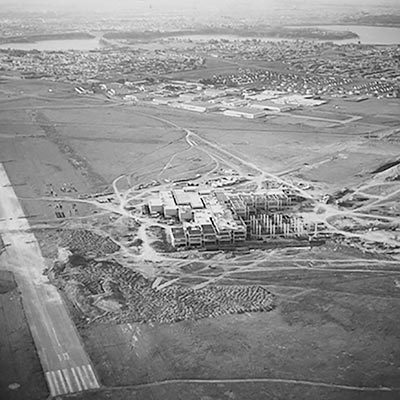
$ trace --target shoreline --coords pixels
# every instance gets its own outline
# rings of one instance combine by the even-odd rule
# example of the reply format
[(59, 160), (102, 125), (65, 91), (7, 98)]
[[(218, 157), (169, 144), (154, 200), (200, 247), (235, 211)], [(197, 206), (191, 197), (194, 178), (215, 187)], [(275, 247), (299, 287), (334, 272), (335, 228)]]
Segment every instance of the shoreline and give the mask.
[(65, 33), (47, 34), (41, 34), (27, 35), (4, 37), (0, 37), (0, 44), (16, 44), (31, 43), (35, 43), (43, 41), (62, 40), (75, 40), (94, 39), (97, 37), (86, 32), (63, 32)]
[(320, 26), (351, 26), (362, 27), (381, 28), (399, 28), (400, 30), (400, 24), (394, 25), (396, 24), (382, 24), (360, 23), (356, 23), (352, 22), (344, 23), (346, 22), (342, 22), (338, 23), (326, 23), (306, 24), (307, 23), (301, 24), (292, 24), (287, 26), (290, 27), (299, 27)]

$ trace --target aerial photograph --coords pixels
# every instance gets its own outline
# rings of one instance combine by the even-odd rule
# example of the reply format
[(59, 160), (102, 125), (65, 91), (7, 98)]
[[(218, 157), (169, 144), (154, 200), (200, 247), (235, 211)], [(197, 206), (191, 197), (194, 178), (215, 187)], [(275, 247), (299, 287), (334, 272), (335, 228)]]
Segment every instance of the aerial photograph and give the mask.
[(0, 0), (0, 400), (400, 400), (400, 0)]

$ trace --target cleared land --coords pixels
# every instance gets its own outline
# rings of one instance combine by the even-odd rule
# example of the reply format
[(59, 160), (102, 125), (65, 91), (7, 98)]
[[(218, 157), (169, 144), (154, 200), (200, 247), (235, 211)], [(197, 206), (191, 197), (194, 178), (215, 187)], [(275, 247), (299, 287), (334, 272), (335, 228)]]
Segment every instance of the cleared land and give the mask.
[[(280, 300), (276, 310), (268, 313), (222, 317), (191, 322), (182, 322), (172, 325), (147, 325), (129, 324), (92, 327), (81, 332), (105, 385), (122, 386), (173, 379), (224, 379), (259, 378), (307, 380), (359, 387), (398, 386), (399, 334), (397, 311), (400, 304), (400, 294), (393, 284), (393, 279), (382, 274), (382, 278), (352, 274), (318, 273), (307, 274), (303, 272), (265, 273), (257, 278), (257, 283), (268, 282)], [(182, 398), (196, 388), (202, 395), (214, 398), (224, 398), (217, 388), (233, 391), (237, 398), (256, 398), (264, 391), (275, 398), (296, 398), (305, 399), (316, 395), (322, 399), (382, 398), (395, 399), (400, 393), (366, 393), (336, 388), (320, 388), (292, 385), (292, 389), (288, 389), (288, 383), (249, 383), (245, 385), (217, 385), (216, 389), (204, 385), (182, 384)], [(172, 399), (176, 389), (167, 384), (160, 387), (143, 389), (139, 387), (134, 393), (139, 399), (153, 392), (156, 399), (162, 394)]]
[[(132, 269), (171, 278), (182, 275), (182, 284), (215, 283), (219, 285), (248, 284), (265, 285), (278, 299), (276, 309), (270, 312), (222, 316), (172, 324), (105, 323), (81, 324), (80, 333), (102, 383), (115, 389), (82, 394), (73, 398), (158, 399), (257, 399), (261, 398), (380, 399), (399, 398), (400, 361), (398, 266), (382, 261), (373, 262), (356, 249), (290, 250), (299, 253), (270, 252), (271, 261), (265, 260), (265, 253), (229, 257), (181, 253), (168, 258), (143, 244), (131, 248), (120, 246), (123, 252), (137, 256), (131, 264), (121, 256)], [(181, 126), (267, 171), (280, 174), (286, 179), (305, 180), (313, 185), (316, 193), (323, 194), (371, 180), (373, 171), (398, 156), (398, 146), (388, 142), (369, 138), (369, 131), (383, 131), (399, 118), (394, 114), (399, 102), (368, 100), (361, 105), (335, 100), (320, 110), (338, 113), (333, 105), (341, 105), (348, 115), (358, 115), (366, 119), (330, 128), (311, 128), (300, 121), (289, 125), (277, 118), (264, 121), (244, 121), (213, 114), (202, 115), (160, 107), (119, 105), (94, 99), (85, 102), (65, 86), (43, 82), (3, 83), (1, 98), (8, 106), (1, 109), (0, 156), (29, 221), (35, 228), (44, 254), (49, 257), (46, 264), (51, 267), (62, 232), (56, 229), (77, 227), (102, 229), (116, 237), (119, 244), (141, 239), (146, 225), (127, 228), (120, 217), (127, 218), (127, 213), (113, 203), (105, 203), (102, 210), (90, 203), (77, 202), (78, 213), (69, 214), (71, 203), (63, 202), (68, 222), (61, 225), (53, 207), (57, 200), (50, 193), (52, 187), (59, 198), (113, 190), (113, 180), (126, 173), (127, 178), (115, 183), (119, 190), (142, 183), (209, 172), (216, 168), (241, 168), (247, 173), (252, 169), (241, 164), (233, 157), (224, 157), (222, 151), (205, 152), (210, 146), (193, 144)], [(211, 383), (187, 382), (161, 383), (171, 379), (211, 379)], [(61, 190), (65, 183), (76, 187), (76, 192), (66, 193)], [(255, 379), (250, 382), (235, 383), (218, 379)], [(391, 118), (376, 120), (372, 118), (383, 113)], [(203, 270), (209, 264), (215, 264), (215, 269)], [(153, 255), (158, 263), (147, 262)], [(360, 271), (340, 271), (341, 267)], [(143, 193), (158, 189), (150, 186)], [(379, 386), (393, 388), (386, 391)]]

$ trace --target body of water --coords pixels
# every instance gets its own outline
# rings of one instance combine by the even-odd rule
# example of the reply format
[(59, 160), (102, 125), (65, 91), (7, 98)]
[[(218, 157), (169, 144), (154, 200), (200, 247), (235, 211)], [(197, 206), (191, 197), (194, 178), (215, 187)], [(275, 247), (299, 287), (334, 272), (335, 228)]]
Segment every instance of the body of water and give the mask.
[(342, 31), (350, 31), (356, 33), (359, 37), (359, 39), (348, 39), (336, 41), (333, 42), (346, 44), (347, 43), (358, 43), (359, 41), (363, 44), (386, 45), (393, 45), (400, 44), (400, 28), (392, 27), (369, 26), (349, 25), (317, 25), (313, 26), (302, 26), (308, 28), (317, 28), (329, 30)]
[(35, 49), (41, 51), (61, 51), (74, 50), (87, 51), (97, 49), (101, 47), (98, 37), (91, 39), (76, 39), (54, 40), (48, 40), (40, 41), (29, 43), (10, 43), (0, 44), (0, 49), (9, 49), (7, 48), (22, 50), (33, 50)]
[[(302, 26), (305, 28), (316, 28), (343, 31), (350, 31), (355, 33), (360, 37), (353, 39), (337, 40), (332, 41), (339, 44), (358, 43), (359, 41), (363, 44), (390, 45), (400, 44), (400, 28), (369, 26), (347, 25), (317, 25), (313, 26)], [(78, 39), (52, 40), (40, 41), (32, 43), (12, 43), (0, 44), (0, 49), (6, 49), (10, 48), (24, 50), (31, 50), (36, 49), (40, 51), (58, 51), (77, 50), (86, 51), (98, 49), (102, 47), (99, 42), (99, 38), (91, 39)], [(250, 39), (260, 39), (268, 41), (297, 40), (298, 39), (291, 39), (260, 37), (247, 37), (232, 35), (189, 35), (185, 36), (178, 36), (176, 39), (199, 41), (207, 41), (213, 39), (241, 40)]]
[[(356, 33), (360, 38), (356, 38), (339, 40), (326, 40), (327, 41), (331, 41), (338, 44), (345, 44), (361, 42), (363, 44), (388, 45), (393, 45), (400, 44), (400, 28), (369, 26), (347, 25), (316, 25), (314, 26), (291, 26), (291, 28), (316, 28), (337, 31), (350, 31)], [(175, 39), (190, 39), (194, 41), (207, 41), (213, 39), (241, 40), (250, 39), (258, 39), (275, 42), (285, 40), (295, 41), (299, 39), (274, 38), (262, 37), (248, 37), (233, 35), (189, 35), (187, 36), (180, 36)], [(325, 40), (314, 40), (320, 42)]]

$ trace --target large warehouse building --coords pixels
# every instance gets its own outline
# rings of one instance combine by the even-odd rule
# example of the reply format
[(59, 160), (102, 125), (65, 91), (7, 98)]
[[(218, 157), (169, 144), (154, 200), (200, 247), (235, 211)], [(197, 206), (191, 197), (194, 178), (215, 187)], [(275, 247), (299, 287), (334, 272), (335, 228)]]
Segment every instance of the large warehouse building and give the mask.
[(235, 108), (229, 109), (224, 111), (223, 114), (227, 116), (241, 118), (252, 119), (261, 118), (267, 115), (265, 111), (263, 110), (259, 110), (252, 108), (248, 108), (244, 107), (242, 108)]

